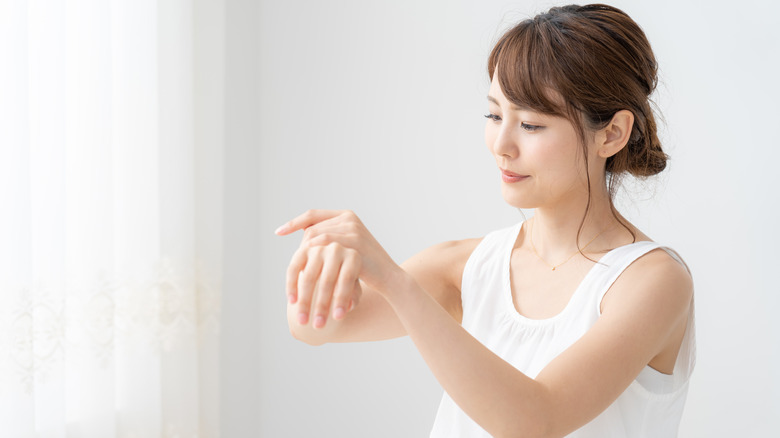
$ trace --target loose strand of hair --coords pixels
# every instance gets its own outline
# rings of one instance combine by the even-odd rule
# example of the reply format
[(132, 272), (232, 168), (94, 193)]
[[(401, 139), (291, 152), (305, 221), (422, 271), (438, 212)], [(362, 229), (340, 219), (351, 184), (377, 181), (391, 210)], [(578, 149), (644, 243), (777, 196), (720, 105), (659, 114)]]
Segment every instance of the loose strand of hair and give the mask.
[(588, 189), (588, 199), (586, 205), (585, 211), (579, 226), (576, 238), (576, 242), (579, 253), (584, 257), (592, 262), (597, 263), (598, 261), (592, 259), (585, 254), (579, 244), (579, 240), (581, 233), (591, 205), (592, 199), (592, 193), (590, 176), (588, 170), (588, 164), (587, 148), (586, 144), (584, 140), (584, 133), (580, 132), (583, 141), (582, 143), (583, 147), (587, 185)]

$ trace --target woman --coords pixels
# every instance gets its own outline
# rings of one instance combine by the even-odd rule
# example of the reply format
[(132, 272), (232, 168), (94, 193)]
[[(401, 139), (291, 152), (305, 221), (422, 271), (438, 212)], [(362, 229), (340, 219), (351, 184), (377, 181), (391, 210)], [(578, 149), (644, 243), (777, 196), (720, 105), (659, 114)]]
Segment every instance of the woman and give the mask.
[(689, 270), (675, 252), (654, 242), (617, 212), (612, 201), (620, 177), (627, 173), (643, 178), (663, 171), (667, 158), (661, 148), (648, 98), (656, 85), (656, 61), (641, 28), (621, 10), (604, 5), (558, 7), (516, 25), (500, 38), (490, 56), (486, 142), (501, 175), (503, 198), (513, 207), (535, 209), (532, 219), (477, 239), (448, 242), (428, 248), (398, 267), (352, 212), (311, 210), (277, 229), (280, 236), (304, 229), (302, 244), (291, 260), (287, 275), (288, 317), (292, 335), (310, 344), (374, 340), (409, 335), (445, 391), (431, 437), (485, 436), (664, 437), (676, 435), (694, 361), (693, 288)]

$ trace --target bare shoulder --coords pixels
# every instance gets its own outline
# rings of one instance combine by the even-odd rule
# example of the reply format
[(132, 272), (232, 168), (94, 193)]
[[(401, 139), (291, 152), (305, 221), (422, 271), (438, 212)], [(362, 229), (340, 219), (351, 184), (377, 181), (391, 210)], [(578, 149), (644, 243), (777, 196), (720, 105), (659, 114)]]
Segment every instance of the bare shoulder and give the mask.
[(477, 245), (481, 242), (482, 238), (469, 238), (471, 239), (456, 240), (448, 241), (436, 244), (424, 250), (412, 257), (403, 264), (405, 270), (419, 273), (426, 272), (434, 274), (442, 280), (452, 283), (456, 281), (458, 288), (460, 287), (460, 277), (466, 262)]
[(415, 255), (402, 264), (403, 269), (413, 276), (417, 282), (459, 322), (463, 314), (460, 302), (460, 293), (462, 273), (468, 258), (483, 238), (472, 238), (470, 239), (456, 240), (443, 242), (432, 246)]
[(681, 314), (687, 310), (693, 295), (693, 281), (690, 273), (685, 265), (676, 259), (664, 249), (660, 248), (651, 251), (635, 260), (618, 278), (602, 302), (602, 312), (614, 304), (619, 305), (632, 301), (649, 302), (667, 312)]

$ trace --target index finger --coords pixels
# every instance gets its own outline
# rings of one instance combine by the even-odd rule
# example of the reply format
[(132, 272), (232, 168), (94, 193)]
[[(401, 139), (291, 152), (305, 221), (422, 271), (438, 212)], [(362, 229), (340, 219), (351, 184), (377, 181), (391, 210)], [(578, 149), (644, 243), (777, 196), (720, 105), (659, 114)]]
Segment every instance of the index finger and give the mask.
[(282, 236), (290, 234), (298, 230), (303, 229), (339, 215), (343, 212), (339, 210), (323, 210), (311, 209), (284, 224), (275, 230), (275, 234)]

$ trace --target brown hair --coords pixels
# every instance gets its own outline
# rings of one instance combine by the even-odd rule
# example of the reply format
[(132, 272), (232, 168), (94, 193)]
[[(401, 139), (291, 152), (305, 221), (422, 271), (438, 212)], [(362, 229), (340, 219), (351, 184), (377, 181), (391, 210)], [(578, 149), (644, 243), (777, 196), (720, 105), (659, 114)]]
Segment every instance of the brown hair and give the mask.
[[(601, 4), (573, 5), (552, 8), (546, 12), (518, 23), (501, 37), (488, 58), (488, 71), (491, 81), (495, 72), (504, 94), (511, 103), (544, 113), (564, 117), (572, 122), (580, 138), (587, 168), (587, 147), (586, 130), (597, 130), (605, 127), (619, 110), (628, 110), (633, 113), (635, 120), (627, 146), (607, 159), (605, 170), (611, 210), (614, 216), (631, 231), (619, 218), (612, 202), (622, 176), (626, 173), (639, 177), (652, 176), (664, 170), (668, 157), (663, 151), (658, 138), (655, 119), (649, 97), (657, 85), (657, 64), (649, 42), (641, 28), (624, 12), (614, 7)], [(590, 206), (590, 178), (587, 172), (589, 197), (585, 216)], [(564, 102), (556, 101), (551, 89), (561, 95)]]

